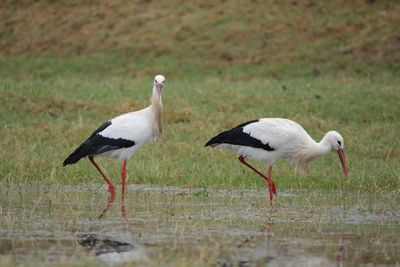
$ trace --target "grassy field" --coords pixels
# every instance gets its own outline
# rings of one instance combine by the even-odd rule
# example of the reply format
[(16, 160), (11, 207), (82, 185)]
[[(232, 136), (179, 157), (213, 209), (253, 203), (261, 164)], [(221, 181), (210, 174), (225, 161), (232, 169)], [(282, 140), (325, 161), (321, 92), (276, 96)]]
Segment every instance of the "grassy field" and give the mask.
[[(323, 5), (315, 4), (303, 5), (291, 2), (258, 6), (254, 2), (243, 8), (225, 3), (202, 6), (201, 1), (192, 7), (178, 1), (168, 1), (157, 8), (156, 3), (116, 1), (111, 13), (108, 4), (79, 1), (39, 1), (31, 4), (9, 1), (3, 5), (0, 14), (6, 23), (1, 26), (0, 53), (0, 113), (2, 125), (0, 160), (0, 178), (2, 184), (19, 183), (73, 184), (104, 183), (96, 170), (85, 160), (76, 165), (63, 168), (61, 164), (65, 157), (101, 123), (121, 113), (148, 106), (152, 80), (155, 74), (164, 74), (167, 79), (163, 97), (165, 112), (165, 136), (163, 141), (147, 145), (133, 157), (128, 166), (128, 183), (152, 183), (191, 187), (252, 188), (265, 186), (263, 181), (237, 161), (234, 154), (202, 147), (216, 133), (250, 119), (265, 117), (285, 117), (298, 121), (318, 141), (326, 131), (335, 129), (344, 136), (350, 174), (347, 180), (342, 177), (338, 158), (334, 154), (311, 163), (309, 175), (305, 178), (298, 176), (286, 161), (275, 165), (274, 172), (278, 189), (336, 189), (390, 194), (396, 199), (400, 191), (400, 123), (399, 23), (400, 5), (395, 3), (372, 3), (360, 2)], [(120, 163), (104, 159), (98, 159), (115, 182), (119, 183)]]

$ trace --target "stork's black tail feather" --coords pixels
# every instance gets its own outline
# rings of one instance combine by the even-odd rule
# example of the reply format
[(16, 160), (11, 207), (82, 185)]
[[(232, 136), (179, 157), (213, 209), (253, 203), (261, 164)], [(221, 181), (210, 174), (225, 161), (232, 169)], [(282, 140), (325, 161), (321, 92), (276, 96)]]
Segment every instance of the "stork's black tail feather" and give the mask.
[(111, 121), (106, 121), (108, 122), (103, 123), (100, 127), (93, 132), (88, 139), (84, 142), (64, 160), (63, 165), (64, 166), (69, 164), (73, 164), (77, 162), (82, 158), (89, 155), (92, 152), (91, 149), (92, 144), (88, 143), (93, 139), (95, 139), (96, 135), (108, 127), (112, 124)]
[(235, 136), (239, 129), (239, 132), (242, 132), (242, 128), (247, 125), (259, 121), (257, 120), (250, 120), (235, 127), (227, 131), (225, 131), (217, 135), (209, 140), (205, 145), (206, 146), (215, 146), (219, 144), (226, 143), (235, 144), (234, 140), (232, 139), (236, 139), (236, 136)]
[(88, 151), (87, 142), (84, 142), (64, 160), (63, 165), (64, 166), (71, 164), (73, 164), (77, 162), (82, 158), (88, 155)]
[(222, 132), (209, 140), (204, 146), (216, 146), (220, 144), (226, 144), (251, 147), (262, 149), (268, 151), (273, 151), (274, 149), (273, 147), (269, 146), (268, 142), (264, 143), (260, 140), (252, 136), (248, 133), (243, 130), (244, 126), (260, 121), (258, 120), (253, 120), (241, 124), (235, 127), (230, 130)]
[(128, 140), (120, 138), (116, 139), (110, 138), (105, 137), (99, 134), (92, 134), (92, 136), (90, 137), (83, 143), (72, 153), (68, 157), (63, 163), (64, 166), (69, 164), (73, 164), (77, 162), (82, 158), (92, 155), (96, 155), (104, 153), (108, 151), (116, 150), (118, 149), (131, 147), (135, 145), (135, 142), (132, 140)]
[(212, 147), (220, 144), (225, 142), (228, 138), (229, 136), (229, 132), (231, 131), (225, 131), (211, 138), (205, 145), (205, 147), (210, 146)]

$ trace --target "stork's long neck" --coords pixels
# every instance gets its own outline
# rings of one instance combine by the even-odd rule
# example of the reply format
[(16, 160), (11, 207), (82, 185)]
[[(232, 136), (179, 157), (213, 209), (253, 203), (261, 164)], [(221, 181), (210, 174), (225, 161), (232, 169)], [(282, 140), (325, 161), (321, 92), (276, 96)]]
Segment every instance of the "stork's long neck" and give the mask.
[(309, 148), (307, 152), (308, 152), (309, 160), (311, 160), (322, 156), (330, 152), (332, 148), (327, 139), (327, 136), (324, 136), (319, 143), (316, 142), (312, 145)]
[(295, 159), (296, 164), (296, 168), (299, 173), (303, 175), (305, 174), (307, 170), (308, 164), (311, 160), (318, 158), (330, 152), (331, 151), (331, 147), (328, 141), (326, 136), (324, 136), (320, 142), (316, 142), (310, 138), (309, 142), (303, 145), (299, 152), (298, 151), (298, 156), (296, 160)]
[(157, 139), (162, 137), (162, 124), (163, 110), (163, 106), (161, 96), (161, 91), (157, 90), (156, 86), (154, 84), (151, 100), (151, 107), (154, 117), (154, 123), (153, 128)]

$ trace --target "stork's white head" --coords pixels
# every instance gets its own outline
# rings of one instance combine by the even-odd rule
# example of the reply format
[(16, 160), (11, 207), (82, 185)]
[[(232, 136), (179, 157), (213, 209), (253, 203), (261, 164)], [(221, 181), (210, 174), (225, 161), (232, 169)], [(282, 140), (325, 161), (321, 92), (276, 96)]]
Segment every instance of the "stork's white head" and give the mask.
[(160, 94), (163, 87), (165, 81), (165, 77), (162, 75), (156, 75), (154, 79), (154, 86), (157, 90)]
[(334, 131), (330, 131), (325, 134), (327, 140), (331, 146), (334, 150), (344, 149), (344, 142), (343, 138), (338, 132)]
[(342, 167), (344, 175), (347, 176), (347, 172), (345, 156), (344, 151), (344, 142), (343, 138), (338, 132), (334, 131), (330, 131), (325, 134), (325, 139), (326, 137), (327, 141), (332, 148), (333, 149), (337, 151)]

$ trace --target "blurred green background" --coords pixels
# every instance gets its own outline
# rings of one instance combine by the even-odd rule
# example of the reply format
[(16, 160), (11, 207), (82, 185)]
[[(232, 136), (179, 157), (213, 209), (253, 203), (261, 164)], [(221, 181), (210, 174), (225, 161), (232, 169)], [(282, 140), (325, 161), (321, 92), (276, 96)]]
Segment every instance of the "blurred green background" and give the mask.
[[(299, 177), (287, 162), (280, 162), (273, 168), (278, 189), (303, 189), (348, 190), (378, 194), (385, 192), (396, 198), (400, 192), (399, 140), (400, 136), (400, 1), (225, 1), (122, 1), (45, 0), (31, 1), (5, 0), (0, 3), (0, 95), (1, 125), (0, 178), (2, 184), (18, 183), (75, 184), (104, 183), (96, 170), (85, 160), (63, 169), (61, 163), (99, 124), (121, 113), (143, 108), (148, 105), (153, 76), (162, 73), (167, 79), (163, 97), (165, 112), (165, 140), (144, 146), (130, 161), (128, 167), (128, 182), (178, 185), (187, 187), (260, 188), (266, 186), (260, 178), (237, 162), (234, 153), (203, 148), (204, 143), (213, 135), (247, 120), (263, 117), (285, 117), (298, 121), (318, 141), (326, 131), (334, 129), (344, 135), (350, 175), (346, 181), (341, 175), (339, 161), (334, 154), (311, 163), (308, 177)], [(120, 183), (120, 162), (103, 159), (98, 159), (115, 183)]]

